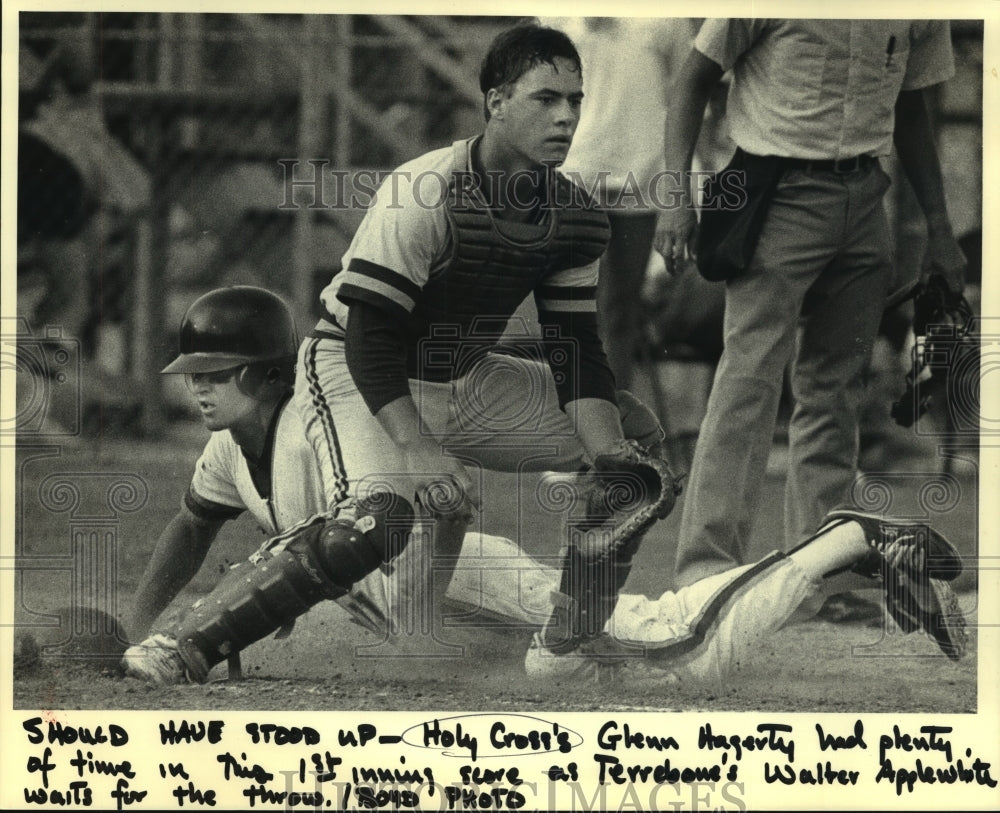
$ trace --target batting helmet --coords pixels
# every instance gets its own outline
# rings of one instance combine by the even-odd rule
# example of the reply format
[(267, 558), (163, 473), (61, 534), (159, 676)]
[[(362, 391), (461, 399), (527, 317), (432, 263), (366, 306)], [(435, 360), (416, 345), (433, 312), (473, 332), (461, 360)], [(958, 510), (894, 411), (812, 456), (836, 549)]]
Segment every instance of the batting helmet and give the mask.
[(232, 286), (212, 291), (200, 297), (188, 308), (179, 330), (179, 356), (160, 372), (165, 373), (202, 373), (223, 370), (246, 364), (296, 356), (298, 342), (293, 316), (288, 306), (280, 297), (262, 288), (251, 286)]

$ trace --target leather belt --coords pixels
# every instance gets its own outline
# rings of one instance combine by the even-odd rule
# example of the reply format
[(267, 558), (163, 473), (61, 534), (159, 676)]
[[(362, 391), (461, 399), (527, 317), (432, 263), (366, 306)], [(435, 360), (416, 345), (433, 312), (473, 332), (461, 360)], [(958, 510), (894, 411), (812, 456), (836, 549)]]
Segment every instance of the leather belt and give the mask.
[(787, 168), (799, 169), (808, 172), (830, 172), (838, 174), (847, 174), (866, 170), (878, 163), (878, 158), (868, 155), (859, 155), (850, 158), (827, 160), (804, 159), (783, 157), (779, 160)]
[(314, 328), (306, 334), (307, 338), (320, 339), (326, 339), (343, 342), (345, 338), (343, 334), (336, 333), (316, 328)]

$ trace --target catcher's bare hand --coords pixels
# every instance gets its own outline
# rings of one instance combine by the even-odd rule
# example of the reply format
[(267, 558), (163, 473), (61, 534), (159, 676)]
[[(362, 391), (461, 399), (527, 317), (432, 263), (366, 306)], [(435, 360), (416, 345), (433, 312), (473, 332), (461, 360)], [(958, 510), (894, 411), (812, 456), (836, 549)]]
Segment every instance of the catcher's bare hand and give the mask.
[(407, 470), (415, 479), (415, 493), (422, 506), (433, 515), (452, 515), (463, 512), (471, 514), (470, 506), (478, 510), (482, 503), (477, 485), (460, 462), (456, 459), (444, 454), (435, 443), (409, 450), (406, 455)]

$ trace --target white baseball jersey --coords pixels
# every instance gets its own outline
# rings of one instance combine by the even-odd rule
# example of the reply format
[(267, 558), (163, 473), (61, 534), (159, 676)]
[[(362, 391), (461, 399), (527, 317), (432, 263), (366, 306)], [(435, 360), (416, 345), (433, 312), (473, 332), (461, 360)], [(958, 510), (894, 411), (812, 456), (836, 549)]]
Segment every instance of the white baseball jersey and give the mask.
[[(324, 502), (316, 462), (298, 413), (287, 399), (279, 405), (269, 431), (264, 455), (260, 461), (250, 461), (228, 430), (213, 432), (198, 461), (185, 502), (193, 514), (210, 518), (231, 519), (247, 509), (267, 536), (273, 536), (321, 510)], [(264, 493), (260, 491), (251, 470), (251, 465), (256, 470), (258, 483), (263, 483)]]
[[(337, 332), (346, 328), (350, 300), (364, 301), (397, 315), (402, 320), (408, 320), (419, 304), (425, 288), (432, 279), (441, 275), (454, 260), (456, 237), (447, 220), (449, 185), (455, 172), (463, 172), (469, 177), (473, 176), (472, 146), (476, 139), (468, 139), (428, 153), (398, 167), (382, 183), (341, 262), (342, 269), (319, 295), (328, 315), (318, 326), (321, 330)], [(535, 292), (539, 309), (544, 312), (595, 312), (593, 296), (580, 296), (580, 291), (592, 289), (597, 284), (598, 262), (594, 260), (582, 266), (551, 271)], [(536, 232), (524, 224), (505, 223), (497, 229), (507, 230), (518, 239), (537, 238)], [(456, 313), (461, 313), (460, 303), (455, 302)]]

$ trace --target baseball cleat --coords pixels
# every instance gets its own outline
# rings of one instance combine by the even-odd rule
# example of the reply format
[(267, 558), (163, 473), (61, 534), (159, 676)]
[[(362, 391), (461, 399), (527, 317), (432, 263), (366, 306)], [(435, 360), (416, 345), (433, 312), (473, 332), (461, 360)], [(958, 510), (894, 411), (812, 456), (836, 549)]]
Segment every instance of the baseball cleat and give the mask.
[(673, 684), (679, 681), (673, 673), (651, 666), (634, 650), (624, 648), (605, 633), (582, 642), (577, 648), (566, 654), (556, 654), (542, 644), (540, 635), (536, 633), (533, 637), (525, 658), (525, 669), (528, 676), (560, 681), (603, 683), (622, 680), (631, 684), (640, 683)]
[(123, 655), (123, 663), (127, 675), (161, 685), (172, 685), (187, 682), (185, 666), (178, 649), (176, 640), (163, 634), (157, 634), (147, 638), (139, 644), (129, 647)]
[(887, 546), (883, 556), (883, 586), (887, 611), (905, 634), (922, 628), (949, 658), (958, 661), (965, 655), (967, 643), (966, 623), (955, 593), (947, 583), (930, 576), (929, 569), (914, 566), (913, 546), (892, 542)]
[[(912, 564), (927, 572), (930, 578), (947, 581), (953, 580), (962, 572), (963, 566), (958, 551), (944, 536), (926, 523), (897, 519), (849, 509), (836, 509), (827, 514), (820, 525), (821, 530), (830, 525), (853, 521), (860, 525), (873, 552), (884, 555), (887, 548), (897, 541), (906, 544), (914, 558), (923, 558), (922, 562)], [(879, 556), (872, 556), (861, 561), (854, 568), (856, 572), (873, 577), (879, 576)]]

